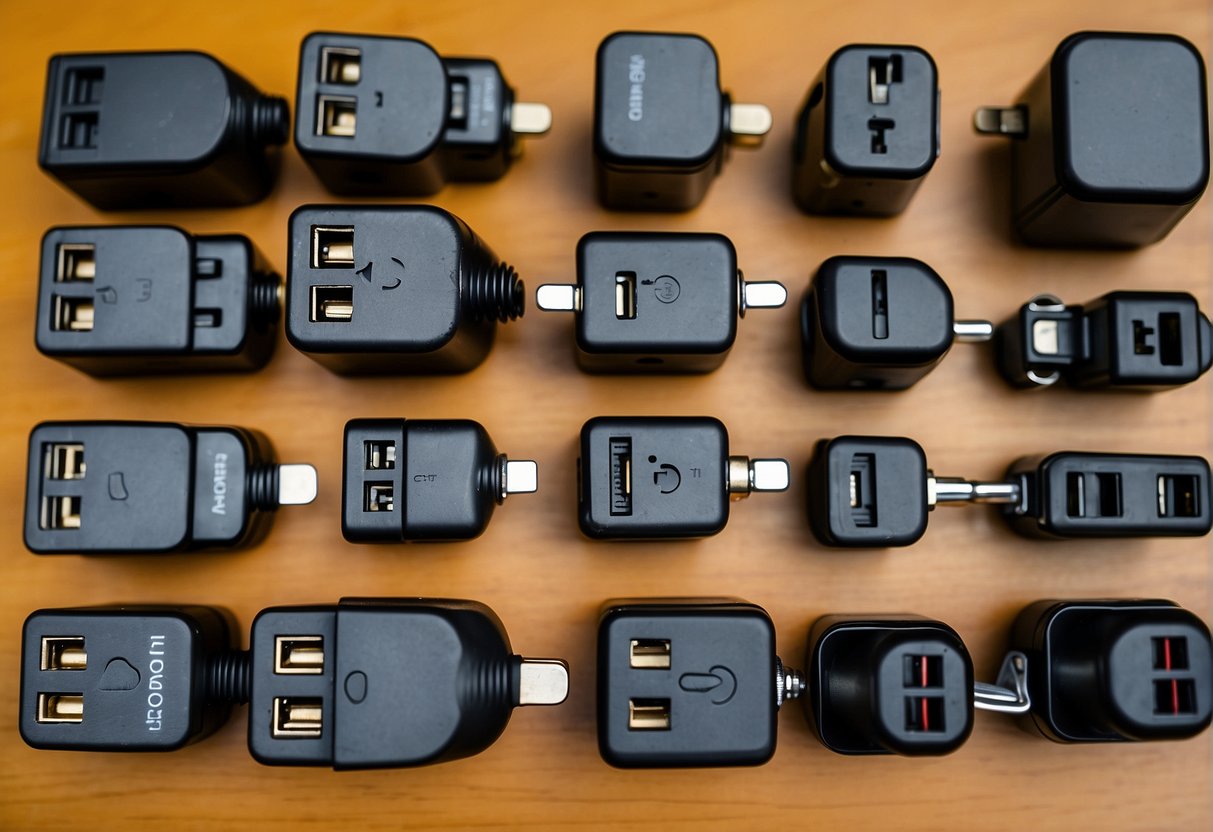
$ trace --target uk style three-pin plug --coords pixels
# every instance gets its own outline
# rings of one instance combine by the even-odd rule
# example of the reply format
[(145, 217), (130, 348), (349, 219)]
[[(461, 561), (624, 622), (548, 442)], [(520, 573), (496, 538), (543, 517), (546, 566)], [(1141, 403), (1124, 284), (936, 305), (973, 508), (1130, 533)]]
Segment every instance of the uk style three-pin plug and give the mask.
[(268, 531), (272, 514), (278, 506), (311, 503), (317, 492), (316, 470), (309, 464), (279, 464), (265, 435), (238, 427), (196, 427), (164, 422), (44, 422), (33, 429), (29, 441), (24, 527), (25, 546), (37, 554), (153, 554), (204, 548), (231, 548), (253, 544)]

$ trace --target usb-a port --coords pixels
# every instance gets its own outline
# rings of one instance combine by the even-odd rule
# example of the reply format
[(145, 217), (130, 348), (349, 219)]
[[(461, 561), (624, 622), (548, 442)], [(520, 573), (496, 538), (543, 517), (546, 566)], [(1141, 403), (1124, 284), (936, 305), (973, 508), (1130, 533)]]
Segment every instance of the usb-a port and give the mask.
[(630, 437), (610, 437), (609, 442), (610, 474), (611, 500), (610, 505), (610, 515), (625, 516), (632, 514), (632, 443)]

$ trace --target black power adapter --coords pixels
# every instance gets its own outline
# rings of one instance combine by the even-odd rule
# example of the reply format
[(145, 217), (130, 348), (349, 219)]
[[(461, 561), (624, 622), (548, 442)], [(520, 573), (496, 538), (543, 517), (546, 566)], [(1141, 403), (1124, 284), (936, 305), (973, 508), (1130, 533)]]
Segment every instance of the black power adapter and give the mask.
[(1149, 390), (1177, 386), (1196, 380), (1213, 365), (1213, 326), (1190, 293), (1120, 291), (1108, 293), (1087, 304), (1068, 306), (1052, 295), (1036, 296), (996, 329), (997, 366), (1007, 382), (1017, 387), (1049, 386), (1063, 378), (1074, 387)]
[(57, 54), (49, 62), (39, 154), (40, 166), (97, 208), (108, 210), (172, 206), (221, 207), (248, 204), (262, 199), (272, 187), (280, 163), (276, 147), (288, 141), (289, 113), (285, 99), (261, 94), (249, 82), (206, 53), (182, 51)]
[(748, 496), (751, 492), (784, 491), (788, 486), (788, 464), (783, 459), (753, 459), (729, 454), (728, 431), (719, 420), (708, 417), (596, 417), (582, 426), (578, 464), (578, 520), (583, 534), (596, 539), (657, 539), (706, 537), (720, 532), (728, 521), (730, 500)]
[(808, 213), (889, 216), (902, 212), (939, 157), (940, 96), (936, 66), (927, 52), (915, 46), (848, 45), (835, 52), (815, 79), (798, 116), (793, 144), (792, 192), (797, 204)]
[(1204, 536), (1213, 525), (1210, 503), (1210, 467), (1201, 457), (1061, 451), (1045, 456), (1025, 457), (1012, 464), (1001, 482), (975, 482), (953, 477), (939, 477), (929, 470), (922, 447), (904, 437), (845, 436), (818, 442), (808, 468), (810, 526), (816, 538), (824, 545), (846, 547), (889, 547), (911, 545), (925, 533), (928, 512), (936, 506), (972, 503), (1000, 503), (1004, 517), (1015, 531), (1030, 537), (1071, 538), (1087, 537)]
[(268, 531), (270, 514), (280, 505), (309, 504), (317, 494), (316, 470), (308, 464), (276, 464), (268, 439), (255, 431), (232, 427), (189, 427), (171, 423), (90, 421), (86, 422), (44, 422), (30, 434), (24, 522), (25, 545), (36, 554), (164, 553), (189, 549), (246, 546), (256, 541)]
[(824, 261), (812, 279), (801, 305), (802, 364), (809, 384), (820, 389), (860, 389), (893, 391), (907, 389), (931, 371), (956, 341), (987, 341), (995, 332), (991, 323), (978, 320), (953, 321), (953, 296), (940, 276), (923, 262), (911, 258), (836, 256)]
[(834, 752), (845, 754), (943, 755), (958, 749), (969, 737), (974, 719), (974, 670), (969, 654), (958, 633), (943, 623), (916, 616), (871, 615), (867, 616), (831, 615), (818, 619), (811, 628), (806, 658), (809, 694), (804, 701), (805, 716), (822, 743)]
[(723, 166), (728, 145), (759, 147), (771, 125), (770, 111), (761, 104), (736, 104), (720, 88), (718, 58), (711, 44), (699, 35), (627, 31), (612, 34), (599, 45), (596, 60), (593, 148), (598, 196), (603, 205), (609, 209), (682, 211), (696, 207)]
[(169, 751), (210, 735), (227, 720), (231, 704), (247, 702), (247, 672), (224, 614), (212, 608), (195, 606), (179, 607), (130, 606), (105, 608), (40, 610), (25, 620), (22, 638), (19, 728), (25, 743), (40, 749), (111, 751)]
[(489, 181), (501, 178), (522, 149), (520, 136), (546, 133), (552, 118), (546, 105), (518, 102), (496, 63), (484, 58), (442, 58), (428, 45), (417, 39), (320, 32), (306, 36), (301, 47), (296, 106), (295, 145), (328, 190), (340, 194), (428, 195), (437, 192), (448, 181)]
[(163, 226), (52, 227), (42, 239), (35, 345), (42, 353), (96, 376), (172, 372), (248, 371), (262, 368), (273, 353), (280, 303), (281, 281), (250, 241), (240, 234), (192, 236), (178, 228)]
[(546, 284), (538, 288), (535, 301), (542, 310), (575, 312), (576, 356), (579, 367), (588, 372), (697, 373), (713, 371), (723, 363), (735, 340), (738, 320), (750, 307), (780, 308), (786, 300), (786, 289), (778, 282), (746, 282), (738, 268), (736, 251), (730, 240), (721, 234), (702, 233), (592, 232), (582, 237), (577, 248), (577, 284)]
[(470, 371), (487, 357), (499, 322), (515, 320), (525, 312), (524, 286), (512, 267), (501, 261), (463, 221), (439, 208), (424, 205), (328, 206), (308, 205), (295, 210), (290, 220), (290, 256), (286, 302), (286, 335), (293, 346), (337, 373), (450, 373)]
[(1111, 247), (1141, 246), (1161, 240), (1195, 204), (1207, 185), (1209, 174), (1209, 137), (1206, 75), (1201, 54), (1191, 43), (1175, 35), (1135, 33), (1079, 32), (1065, 39), (1011, 107), (978, 109), (974, 121), (977, 132), (1012, 137), (1012, 207), (1014, 230), (1029, 244)]
[(568, 665), (556, 659), (528, 659), (512, 653), (504, 627), (492, 610), (480, 602), (438, 599), (345, 599), (333, 606), (269, 608), (257, 616), (251, 634), (249, 751), (260, 763), (272, 765), (331, 765), (336, 769), (416, 766), (470, 756), (490, 746), (503, 731), (515, 707), (521, 705), (554, 705), (565, 701), (568, 688)]
[(1019, 614), (1013, 626), (1011, 644), (1027, 656), (1032, 703), (1031, 720), (1042, 735), (1059, 742), (1101, 742), (1181, 739), (1195, 736), (1209, 727), (1213, 708), (1213, 648), (1209, 629), (1197, 616), (1167, 600), (1043, 600), (1030, 605)]
[(800, 696), (805, 684), (799, 672), (784, 667), (776, 653), (776, 632), (764, 609), (736, 598), (703, 599), (622, 599), (606, 603), (599, 622), (597, 656), (597, 719), (599, 751), (605, 761), (617, 767), (690, 767), (760, 765), (768, 761), (776, 750), (777, 715), (783, 702)]
[(347, 422), (344, 434), (344, 459), (342, 532), (350, 542), (380, 542), (466, 540), (479, 536), (486, 528), (495, 508), (511, 494), (537, 491), (537, 464), (529, 460), (510, 460), (498, 450), (481, 424), (470, 420), (358, 419)]

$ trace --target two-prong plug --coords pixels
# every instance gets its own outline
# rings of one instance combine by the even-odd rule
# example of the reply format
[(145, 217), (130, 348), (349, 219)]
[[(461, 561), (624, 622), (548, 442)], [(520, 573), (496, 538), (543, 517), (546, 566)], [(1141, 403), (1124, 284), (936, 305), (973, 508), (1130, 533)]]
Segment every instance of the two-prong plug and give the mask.
[(922, 447), (909, 438), (845, 436), (818, 442), (808, 468), (810, 528), (825, 546), (857, 547), (909, 546), (925, 533), (928, 512), (938, 505), (989, 503), (1002, 505), (1002, 514), (1014, 530), (1026, 536), (1068, 538), (1087, 537), (1200, 536), (1208, 533), (1213, 523), (1209, 500), (1210, 470), (1208, 462), (1200, 457), (1062, 451), (1041, 457), (1025, 457), (1012, 464), (1002, 481), (984, 482), (937, 476), (929, 470)]
[(490, 746), (506, 727), (515, 706), (560, 704), (568, 693), (568, 665), (560, 659), (527, 659), (512, 653), (504, 626), (489, 607), (474, 601), (432, 599), (344, 599), (334, 606), (268, 608), (252, 624), (248, 749), (257, 760), (268, 765), (330, 765), (336, 769), (418, 766), (473, 755)]
[(530, 460), (511, 460), (499, 452), (481, 424), (468, 420), (356, 419), (347, 423), (344, 435), (344, 463), (342, 531), (347, 540), (357, 542), (446, 541), (471, 539), (484, 532), (496, 506), (504, 502), (509, 494), (536, 492), (538, 485), (537, 463)]
[(737, 321), (750, 308), (779, 308), (786, 302), (787, 291), (780, 282), (746, 282), (737, 266), (737, 252), (729, 239), (721, 234), (698, 233), (593, 232), (582, 237), (577, 246), (577, 283), (540, 285), (535, 296), (538, 308), (550, 311), (572, 311), (575, 316), (576, 356), (579, 367), (588, 372), (625, 373), (703, 373), (720, 367), (736, 339)]
[(267, 438), (256, 431), (234, 427), (193, 427), (165, 422), (44, 422), (33, 429), (29, 441), (24, 531), (26, 547), (38, 554), (141, 554), (250, 545), (268, 531), (270, 515), (279, 506), (311, 503), (317, 495), (317, 473), (311, 464), (278, 464)]
[(295, 144), (327, 189), (337, 194), (427, 195), (439, 191), (447, 181), (491, 181), (501, 178), (522, 151), (521, 137), (546, 134), (551, 124), (551, 110), (544, 104), (518, 102), (495, 61), (482, 58), (443, 58), (425, 42), (411, 38), (319, 32), (306, 37), (301, 46), (296, 112)]

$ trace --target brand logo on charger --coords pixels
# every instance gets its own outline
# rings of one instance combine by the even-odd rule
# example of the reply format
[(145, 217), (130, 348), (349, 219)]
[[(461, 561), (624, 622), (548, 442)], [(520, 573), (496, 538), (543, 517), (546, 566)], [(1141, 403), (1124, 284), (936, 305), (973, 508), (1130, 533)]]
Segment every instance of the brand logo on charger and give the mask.
[(148, 653), (150, 660), (148, 665), (149, 675), (146, 718), (145, 723), (149, 732), (157, 732), (162, 730), (164, 705), (163, 684), (163, 677), (165, 666), (163, 658), (166, 638), (162, 635), (151, 635), (149, 639), (149, 648)]
[(630, 57), (628, 74), (630, 83), (628, 99), (628, 119), (634, 122), (640, 122), (643, 117), (643, 110), (644, 82), (646, 77), (645, 68), (645, 58), (641, 55), (635, 54)]
[(212, 494), (213, 498), (212, 514), (226, 515), (227, 473), (227, 453), (216, 453), (214, 458)]

